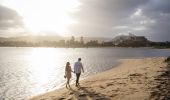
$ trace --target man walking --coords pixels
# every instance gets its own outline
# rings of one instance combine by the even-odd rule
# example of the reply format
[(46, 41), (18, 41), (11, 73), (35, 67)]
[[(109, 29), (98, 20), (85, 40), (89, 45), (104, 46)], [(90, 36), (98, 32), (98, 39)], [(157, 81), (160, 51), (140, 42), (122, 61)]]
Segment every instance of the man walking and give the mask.
[(81, 74), (81, 69), (84, 74), (84, 69), (82, 64), (81, 61), (81, 57), (80, 59), (79, 57), (77, 62), (75, 62), (74, 67), (74, 72), (76, 75), (76, 88), (79, 84), (79, 78)]

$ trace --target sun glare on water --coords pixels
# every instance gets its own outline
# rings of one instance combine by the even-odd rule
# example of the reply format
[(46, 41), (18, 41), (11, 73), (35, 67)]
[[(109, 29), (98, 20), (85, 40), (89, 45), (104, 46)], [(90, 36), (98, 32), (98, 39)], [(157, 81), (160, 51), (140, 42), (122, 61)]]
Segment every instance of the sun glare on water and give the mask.
[(55, 55), (56, 53), (59, 57), (64, 54), (59, 50), (54, 49), (56, 48), (32, 48), (28, 57), (30, 65), (30, 69), (32, 73), (33, 78), (32, 79), (31, 77), (32, 81), (36, 82), (36, 84), (44, 84), (48, 82), (53, 78), (56, 76), (51, 76), (53, 72), (58, 73), (60, 73), (61, 70), (60, 70), (55, 69), (59, 67), (56, 66), (58, 66), (57, 64), (61, 65), (60, 63), (64, 60), (62, 59), (57, 59)]
[(76, 7), (77, 7), (81, 4), (76, 0), (14, 0), (6, 1), (8, 0), (4, 1), (4, 4), (11, 8), (16, 10), (23, 18), (23, 22), (24, 22), (26, 28), (34, 33), (38, 35), (41, 35), (41, 32), (46, 31), (55, 32), (63, 36), (67, 34), (69, 25), (75, 22), (68, 14), (77, 10)]

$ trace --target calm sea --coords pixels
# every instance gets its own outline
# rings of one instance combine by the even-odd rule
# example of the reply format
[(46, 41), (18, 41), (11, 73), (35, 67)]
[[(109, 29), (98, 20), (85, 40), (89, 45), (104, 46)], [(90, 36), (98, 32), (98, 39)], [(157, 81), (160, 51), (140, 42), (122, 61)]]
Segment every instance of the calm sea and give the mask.
[[(64, 71), (66, 62), (70, 61), (72, 68), (75, 61), (77, 61), (77, 58), (81, 57), (85, 69), (85, 73), (81, 77), (85, 78), (90, 75), (103, 71), (110, 69), (116, 66), (118, 63), (117, 61), (120, 59), (132, 58), (153, 57), (155, 57), (170, 56), (170, 50), (165, 50), (145, 48), (41, 48), (21, 47), (15, 48), (17, 47), (1, 47), (0, 50), (0, 100), (4, 100), (2, 99), (9, 100), (19, 100), (26, 99), (35, 95), (49, 91), (60, 87), (64, 84), (65, 80), (63, 77), (64, 75)], [(73, 83), (74, 81), (74, 76), (72, 81)]]

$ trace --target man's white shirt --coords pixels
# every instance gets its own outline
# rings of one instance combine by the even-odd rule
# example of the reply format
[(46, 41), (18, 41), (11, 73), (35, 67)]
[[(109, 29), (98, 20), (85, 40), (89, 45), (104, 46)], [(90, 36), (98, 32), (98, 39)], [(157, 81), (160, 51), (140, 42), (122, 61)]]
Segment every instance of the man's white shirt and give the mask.
[(77, 73), (81, 73), (81, 70), (83, 67), (82, 63), (80, 61), (76, 61), (78, 62), (75, 62), (74, 67), (74, 72)]

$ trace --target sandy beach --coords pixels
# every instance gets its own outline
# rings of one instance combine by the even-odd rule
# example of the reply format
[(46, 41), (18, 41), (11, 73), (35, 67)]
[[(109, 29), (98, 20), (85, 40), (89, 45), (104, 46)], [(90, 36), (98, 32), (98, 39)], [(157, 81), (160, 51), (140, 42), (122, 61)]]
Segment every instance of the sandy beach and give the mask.
[(168, 64), (170, 61), (166, 59), (168, 58), (162, 57), (157, 57), (153, 58), (132, 59), (128, 59), (120, 60), (121, 64), (117, 66), (117, 67), (107, 71), (91, 76), (88, 78), (80, 82), (80, 87), (75, 87), (74, 83), (70, 89), (63, 88), (46, 93), (35, 97), (32, 97), (31, 100), (169, 100), (170, 98), (170, 65)]

